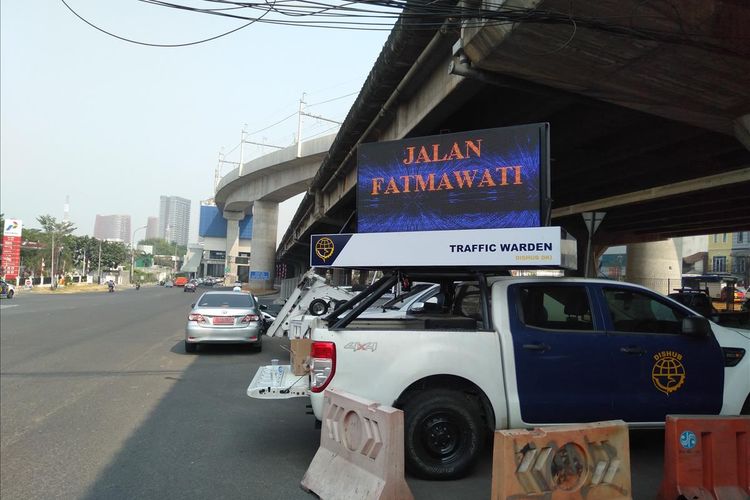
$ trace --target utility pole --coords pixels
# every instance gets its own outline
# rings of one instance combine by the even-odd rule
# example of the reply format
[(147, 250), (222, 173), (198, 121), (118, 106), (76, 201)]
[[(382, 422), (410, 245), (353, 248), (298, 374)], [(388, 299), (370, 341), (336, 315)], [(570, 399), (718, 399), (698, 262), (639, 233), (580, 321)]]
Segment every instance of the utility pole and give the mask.
[(243, 127), (241, 134), (240, 151), (240, 159), (239, 164), (238, 175), (241, 177), (243, 173), (243, 164), (244, 150), (244, 146), (246, 134), (246, 128), (247, 124), (246, 123)]
[(135, 234), (138, 230), (147, 228), (147, 225), (136, 228), (133, 232), (131, 239), (131, 258), (130, 275), (129, 280), (132, 284), (134, 272), (134, 267), (135, 243)]
[(51, 288), (56, 288), (56, 282), (54, 270), (54, 266), (55, 260), (54, 261), (55, 247), (54, 238), (55, 232), (54, 234), (54, 230), (51, 234), (51, 263), (50, 267), (51, 283)]
[(297, 158), (301, 158), (301, 142), (302, 126), (303, 106), (307, 103), (303, 100), (305, 99), (305, 94), (303, 91), (302, 97), (299, 102), (298, 120), (297, 135)]
[(101, 283), (101, 259), (102, 245), (102, 241), (100, 238), (99, 242), (98, 257), (98, 283)]

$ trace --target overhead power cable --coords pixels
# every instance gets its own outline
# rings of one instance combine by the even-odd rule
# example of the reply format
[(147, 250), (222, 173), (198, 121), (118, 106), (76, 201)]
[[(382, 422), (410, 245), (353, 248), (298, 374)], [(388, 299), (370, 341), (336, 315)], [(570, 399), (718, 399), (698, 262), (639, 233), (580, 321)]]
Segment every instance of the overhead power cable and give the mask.
[(124, 37), (106, 30), (94, 24), (83, 17), (74, 10), (65, 0), (61, 0), (65, 7), (79, 19), (93, 28), (105, 34), (120, 40), (134, 44), (152, 47), (169, 48), (185, 47), (204, 43), (218, 39), (236, 32), (253, 24), (263, 18), (267, 13), (265, 13), (259, 18), (251, 20), (245, 24), (236, 28), (214, 36), (207, 38), (190, 42), (174, 44), (148, 43)]
[(355, 92), (353, 92), (345, 95), (330, 99), (316, 103), (307, 105), (306, 107), (311, 107), (320, 105), (336, 101), (348, 97), (359, 94), (359, 91)]
[[(117, 35), (96, 26), (75, 12), (65, 1), (61, 0), (77, 17), (98, 30), (125, 41), (156, 47), (178, 47), (203, 43), (235, 32), (256, 22), (297, 27), (355, 30), (434, 30), (444, 25), (447, 19), (458, 28), (485, 27), (520, 24), (572, 25), (572, 37), (558, 51), (572, 43), (576, 33), (583, 29), (608, 33), (612, 35), (692, 47), (739, 56), (744, 55), (731, 44), (716, 42), (729, 40), (740, 43), (750, 37), (693, 30), (689, 31), (678, 10), (672, 9), (670, 15), (654, 10), (651, 14), (637, 15), (588, 17), (576, 16), (569, 12), (509, 6), (504, 3), (485, 1), (479, 6), (435, 0), (369, 0), (365, 2), (300, 0), (285, 0), (246, 2), (226, 0), (202, 0), (203, 4), (211, 8), (201, 8), (175, 1), (153, 0), (137, 0), (152, 5), (247, 21), (245, 25), (213, 37), (185, 44), (157, 44), (140, 42)], [(646, 21), (652, 26), (664, 25), (664, 21), (675, 24), (673, 29), (639, 26), (635, 23)]]

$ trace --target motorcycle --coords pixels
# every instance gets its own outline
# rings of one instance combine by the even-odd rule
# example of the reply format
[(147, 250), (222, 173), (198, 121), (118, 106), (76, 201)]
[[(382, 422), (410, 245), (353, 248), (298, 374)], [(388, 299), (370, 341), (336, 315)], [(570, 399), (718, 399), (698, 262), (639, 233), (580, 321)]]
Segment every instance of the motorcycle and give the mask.
[(112, 283), (108, 283), (108, 292), (110, 292), (110, 293), (114, 292), (114, 284)]
[(137, 290), (141, 289), (140, 288), (140, 283), (136, 283), (135, 288)]

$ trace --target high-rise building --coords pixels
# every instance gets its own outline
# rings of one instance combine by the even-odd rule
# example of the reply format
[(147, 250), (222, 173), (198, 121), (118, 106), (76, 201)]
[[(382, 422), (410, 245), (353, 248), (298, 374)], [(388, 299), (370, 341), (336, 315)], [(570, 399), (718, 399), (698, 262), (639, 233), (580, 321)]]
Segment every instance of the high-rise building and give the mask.
[(190, 219), (190, 200), (175, 196), (167, 196), (161, 195), (160, 200), (159, 229), (159, 236), (171, 242), (175, 242), (179, 245), (186, 246), (188, 242)]
[(160, 237), (159, 228), (159, 221), (158, 217), (154, 216), (148, 216), (147, 221), (146, 235), (145, 239), (154, 239)]
[(131, 236), (131, 219), (130, 215), (102, 215), (96, 214), (94, 230), (94, 237), (98, 239), (113, 241), (120, 241), (129, 244)]

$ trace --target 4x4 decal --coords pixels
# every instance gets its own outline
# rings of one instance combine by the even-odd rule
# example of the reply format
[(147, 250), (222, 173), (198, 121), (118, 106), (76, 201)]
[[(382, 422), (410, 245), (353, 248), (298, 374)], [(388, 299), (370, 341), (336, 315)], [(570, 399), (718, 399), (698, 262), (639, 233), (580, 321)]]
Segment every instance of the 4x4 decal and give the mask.
[(377, 348), (377, 342), (367, 342), (363, 343), (357, 342), (348, 342), (344, 347), (344, 349), (350, 349), (355, 352), (360, 351), (369, 351), (374, 352)]

